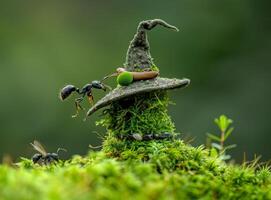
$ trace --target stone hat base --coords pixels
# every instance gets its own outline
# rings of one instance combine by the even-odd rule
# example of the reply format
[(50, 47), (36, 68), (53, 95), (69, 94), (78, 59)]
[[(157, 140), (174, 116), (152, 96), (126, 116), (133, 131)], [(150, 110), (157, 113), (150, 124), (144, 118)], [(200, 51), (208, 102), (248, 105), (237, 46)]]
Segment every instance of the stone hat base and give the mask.
[(161, 90), (166, 90), (178, 88), (183, 88), (190, 84), (190, 80), (185, 78), (183, 79), (173, 79), (163, 78), (157, 77), (157, 78), (149, 80), (139, 81), (137, 81), (128, 86), (121, 86), (116, 88), (110, 92), (96, 103), (93, 107), (91, 107), (87, 113), (87, 116), (89, 116), (98, 110), (102, 108), (111, 104), (112, 102), (120, 100), (127, 97), (139, 94), (156, 91)]

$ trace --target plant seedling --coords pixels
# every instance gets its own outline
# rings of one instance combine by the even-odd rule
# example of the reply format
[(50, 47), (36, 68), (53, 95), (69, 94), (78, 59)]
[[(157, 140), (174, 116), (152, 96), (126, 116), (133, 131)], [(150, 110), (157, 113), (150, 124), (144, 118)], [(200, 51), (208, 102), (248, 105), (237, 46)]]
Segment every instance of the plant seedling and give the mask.
[[(214, 121), (215, 123), (218, 127), (220, 131), (220, 136), (210, 133), (207, 133), (207, 136), (209, 140), (211, 143), (211, 154), (216, 155), (218, 154), (221, 159), (224, 160), (228, 160), (232, 157), (231, 156), (226, 154), (227, 149), (228, 150), (236, 147), (236, 144), (225, 146), (225, 142), (232, 133), (234, 129), (231, 125), (234, 122), (226, 116), (225, 115), (221, 115), (220, 117), (215, 119)], [(211, 141), (216, 141), (214, 142)]]

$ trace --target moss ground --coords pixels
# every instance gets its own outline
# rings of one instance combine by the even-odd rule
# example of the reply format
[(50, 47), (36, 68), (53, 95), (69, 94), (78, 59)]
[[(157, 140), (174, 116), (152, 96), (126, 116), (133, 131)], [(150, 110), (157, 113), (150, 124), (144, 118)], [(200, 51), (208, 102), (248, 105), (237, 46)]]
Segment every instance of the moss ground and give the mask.
[[(237, 166), (226, 164), (218, 158), (209, 155), (209, 151), (200, 146), (196, 148), (184, 143), (180, 140), (157, 142), (150, 141), (146, 142), (125, 143), (110, 137), (106, 142), (104, 149), (99, 152), (90, 152), (86, 157), (74, 156), (71, 160), (48, 166), (42, 166), (34, 165), (31, 161), (26, 159), (19, 163), (19, 167), (13, 168), (5, 165), (0, 166), (0, 199), (24, 200), (39, 199), (109, 199), (271, 199), (271, 177), (269, 169), (266, 167), (256, 168), (252, 166)], [(115, 151), (111, 152), (112, 148), (112, 144), (116, 145)], [(108, 152), (107, 144), (109, 145), (110, 152)]]

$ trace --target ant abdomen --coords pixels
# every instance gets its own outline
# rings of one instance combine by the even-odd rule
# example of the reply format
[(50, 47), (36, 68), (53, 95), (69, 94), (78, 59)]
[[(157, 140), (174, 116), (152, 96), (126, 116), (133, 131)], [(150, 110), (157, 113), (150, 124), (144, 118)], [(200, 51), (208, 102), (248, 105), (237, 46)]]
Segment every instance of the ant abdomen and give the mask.
[(65, 100), (67, 98), (75, 91), (79, 92), (79, 89), (72, 85), (67, 85), (61, 89), (59, 96), (61, 100)]

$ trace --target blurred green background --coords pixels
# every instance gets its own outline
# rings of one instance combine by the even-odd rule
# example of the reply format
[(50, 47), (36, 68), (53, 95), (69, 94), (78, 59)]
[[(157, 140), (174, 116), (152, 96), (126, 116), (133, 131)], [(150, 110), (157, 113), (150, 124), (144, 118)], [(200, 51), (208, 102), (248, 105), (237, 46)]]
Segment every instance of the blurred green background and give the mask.
[[(270, 105), (271, 95), (270, 89), (271, 81), (271, 1), (249, 0), (245, 1), (237, 0), (217, 1), (213, 0), (193, 1), (189, 0), (155, 1), (49, 1), (15, 1), (1, 1), (0, 10), (0, 112), (0, 155), (9, 154), (16, 160), (21, 156), (29, 157), (34, 153), (29, 143), (35, 139), (41, 141), (49, 151), (55, 151), (59, 146), (69, 150), (60, 156), (66, 158), (73, 154), (86, 154), (89, 144), (98, 145), (102, 142), (99, 135), (104, 135), (105, 129), (95, 126), (95, 122), (99, 117), (99, 112), (83, 123), (83, 116), (76, 119), (70, 118), (74, 111), (73, 99), (62, 103), (58, 98), (59, 89), (69, 82), (79, 87), (93, 80), (101, 78), (123, 64), (128, 45), (134, 34), (139, 21), (154, 18), (160, 18), (180, 28), (178, 33), (158, 28), (149, 33), (151, 52), (157, 66), (159, 66), (163, 77), (191, 78), (191, 85), (183, 90), (170, 92), (171, 96), (176, 105), (169, 108), (178, 130), (186, 136), (194, 137), (194, 145), (205, 143), (206, 132), (218, 132), (212, 120), (221, 114), (225, 114), (234, 120), (235, 131), (229, 142), (239, 146), (230, 152), (237, 161), (241, 161), (245, 151), (250, 159), (255, 155), (263, 155), (263, 160), (271, 159), (271, 125), (269, 116), (271, 111)], [(96, 100), (104, 95), (103, 91), (94, 91)], [(114, 86), (116, 82), (112, 80), (109, 85)]]

